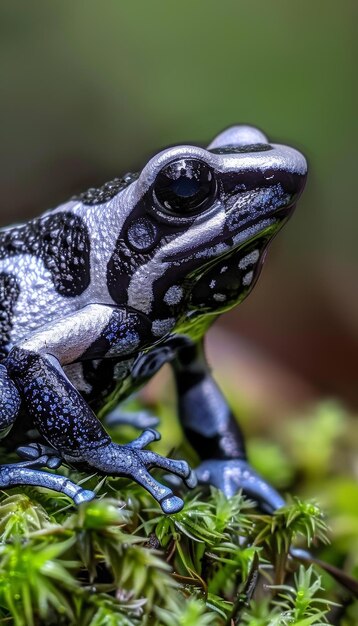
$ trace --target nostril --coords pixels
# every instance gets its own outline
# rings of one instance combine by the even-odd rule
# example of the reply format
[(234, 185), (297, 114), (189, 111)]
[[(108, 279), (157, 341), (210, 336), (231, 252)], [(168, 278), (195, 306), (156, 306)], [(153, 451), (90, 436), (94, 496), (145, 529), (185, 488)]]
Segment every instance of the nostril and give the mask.
[(271, 183), (275, 181), (275, 178), (278, 172), (272, 169), (269, 169), (264, 172), (264, 179), (269, 182)]

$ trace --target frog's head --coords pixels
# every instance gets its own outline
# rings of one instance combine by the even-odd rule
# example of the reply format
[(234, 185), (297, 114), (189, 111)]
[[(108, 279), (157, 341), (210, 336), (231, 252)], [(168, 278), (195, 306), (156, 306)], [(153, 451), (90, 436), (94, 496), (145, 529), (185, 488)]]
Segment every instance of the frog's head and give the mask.
[(307, 167), (305, 159), (298, 151), (282, 145), (270, 144), (259, 130), (246, 126), (235, 126), (221, 133), (207, 148), (185, 145), (166, 149), (150, 160), (131, 187), (130, 198), (132, 209), (124, 225), (124, 241), (131, 252), (134, 271), (129, 282), (127, 304), (148, 314), (157, 321), (157, 335), (164, 334), (183, 313), (218, 313), (240, 302), (250, 291), (259, 273), (266, 246), (291, 214), (305, 183)]

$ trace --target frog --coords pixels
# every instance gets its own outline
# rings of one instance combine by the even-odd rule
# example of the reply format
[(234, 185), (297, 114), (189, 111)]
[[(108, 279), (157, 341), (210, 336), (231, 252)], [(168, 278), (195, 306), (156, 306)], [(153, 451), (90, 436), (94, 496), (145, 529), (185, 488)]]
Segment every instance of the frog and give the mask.
[[(184, 502), (177, 489), (178, 481), (191, 489), (197, 484), (219, 488), (229, 497), (241, 490), (265, 510), (273, 511), (285, 504), (282, 496), (249, 464), (243, 433), (229, 405), (213, 377), (205, 355), (205, 336), (215, 319), (243, 301), (252, 290), (261, 271), (268, 245), (292, 214), (305, 185), (308, 166), (303, 155), (294, 148), (272, 142), (256, 127), (241, 124), (229, 127), (216, 136), (208, 147), (186, 144), (169, 147), (152, 156), (139, 173), (130, 173), (82, 193), (29, 221), (0, 229), (0, 436), (6, 443), (17, 429), (23, 439), (17, 449), (19, 461), (0, 465), (0, 487), (6, 489), (21, 485), (43, 487), (68, 495), (76, 505), (93, 499), (96, 493), (79, 485), (57, 471), (62, 465), (101, 476), (130, 478), (149, 492), (167, 515), (180, 511)], [(178, 415), (185, 436), (201, 461), (194, 471), (186, 461), (160, 455), (146, 446), (158, 440), (157, 417), (145, 413), (131, 414), (123, 410), (123, 401), (144, 386), (168, 362), (171, 368), (176, 386)], [(107, 425), (131, 423), (142, 431), (137, 438), (124, 445), (114, 442)], [(103, 420), (98, 417), (107, 397), (112, 398), (112, 408)], [(150, 470), (164, 470), (165, 476), (159, 481)]]

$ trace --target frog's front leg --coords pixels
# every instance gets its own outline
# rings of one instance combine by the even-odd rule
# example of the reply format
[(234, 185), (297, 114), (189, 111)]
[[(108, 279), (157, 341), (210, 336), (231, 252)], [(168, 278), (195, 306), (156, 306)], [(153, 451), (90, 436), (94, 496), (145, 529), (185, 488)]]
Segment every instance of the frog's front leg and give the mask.
[(178, 351), (176, 359), (173, 364), (178, 394), (179, 414), (187, 438), (203, 461), (196, 470), (198, 481), (204, 484), (210, 484), (219, 488), (229, 497), (241, 489), (261, 505), (266, 510), (271, 512), (285, 504), (281, 496), (251, 468), (247, 460), (243, 435), (224, 397), (212, 377), (207, 364), (202, 343), (198, 343)]
[[(91, 491), (83, 489), (64, 477), (54, 475), (37, 469), (41, 467), (47, 467), (53, 469), (62, 463), (42, 447), (37, 449), (30, 445), (25, 447), (27, 451), (22, 456), (28, 461), (17, 463), (0, 465), (0, 488), (7, 488), (23, 484), (46, 487), (63, 493), (69, 496), (77, 503), (92, 499), (96, 495)], [(0, 365), (0, 438), (4, 437), (10, 430), (19, 412), (21, 401), (18, 390), (9, 376), (8, 370), (4, 365)]]
[(114, 443), (83, 399), (64, 374), (63, 365), (86, 358), (93, 359), (105, 355), (112, 356), (114, 349), (116, 356), (132, 354), (146, 340), (150, 340), (150, 324), (144, 316), (125, 309), (96, 304), (85, 307), (76, 313), (50, 325), (11, 350), (6, 360), (6, 366), (11, 377), (22, 394), (28, 412), (42, 436), (69, 464), (93, 468), (104, 474), (129, 477), (144, 486), (160, 504), (164, 512), (174, 512), (182, 508), (182, 501), (174, 495), (170, 489), (153, 479), (148, 470), (155, 467), (162, 468), (179, 476), (191, 487), (194, 483), (193, 474), (186, 462), (167, 459), (142, 448), (160, 436), (154, 430), (146, 431), (136, 440), (130, 444), (120, 445)]

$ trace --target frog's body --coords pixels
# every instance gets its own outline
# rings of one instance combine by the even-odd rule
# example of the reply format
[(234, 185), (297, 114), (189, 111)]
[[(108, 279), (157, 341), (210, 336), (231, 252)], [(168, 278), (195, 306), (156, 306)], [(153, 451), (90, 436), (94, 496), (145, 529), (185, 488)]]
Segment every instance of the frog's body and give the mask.
[(4, 437), (20, 414), (28, 415), (48, 445), (31, 444), (19, 450), (28, 461), (0, 467), (0, 487), (19, 483), (43, 485), (68, 493), (78, 502), (93, 496), (62, 477), (33, 469), (40, 466), (57, 467), (62, 462), (94, 468), (102, 473), (132, 477), (148, 489), (167, 512), (178, 510), (183, 503), (149, 474), (147, 468), (160, 467), (181, 477), (190, 487), (196, 481), (186, 462), (166, 459), (141, 448), (158, 437), (156, 432), (148, 429), (132, 444), (121, 446), (114, 444), (90, 408), (98, 408), (105, 395), (117, 388), (117, 397), (123, 397), (148, 380), (165, 362), (172, 362), (179, 395), (179, 414), (186, 434), (203, 460), (197, 475), (202, 482), (215, 483), (229, 493), (241, 486), (270, 508), (281, 505), (281, 498), (252, 471), (246, 461), (242, 436), (230, 411), (207, 368), (202, 346), (203, 336), (217, 315), (242, 301), (251, 290), (260, 271), (266, 245), (290, 215), (304, 184), (307, 166), (301, 154), (288, 147), (269, 144), (261, 131), (241, 125), (222, 132), (206, 150), (191, 145), (169, 148), (150, 160), (140, 174), (114, 180), (100, 189), (93, 189), (28, 223), (0, 231), (0, 391), (0, 430)]

